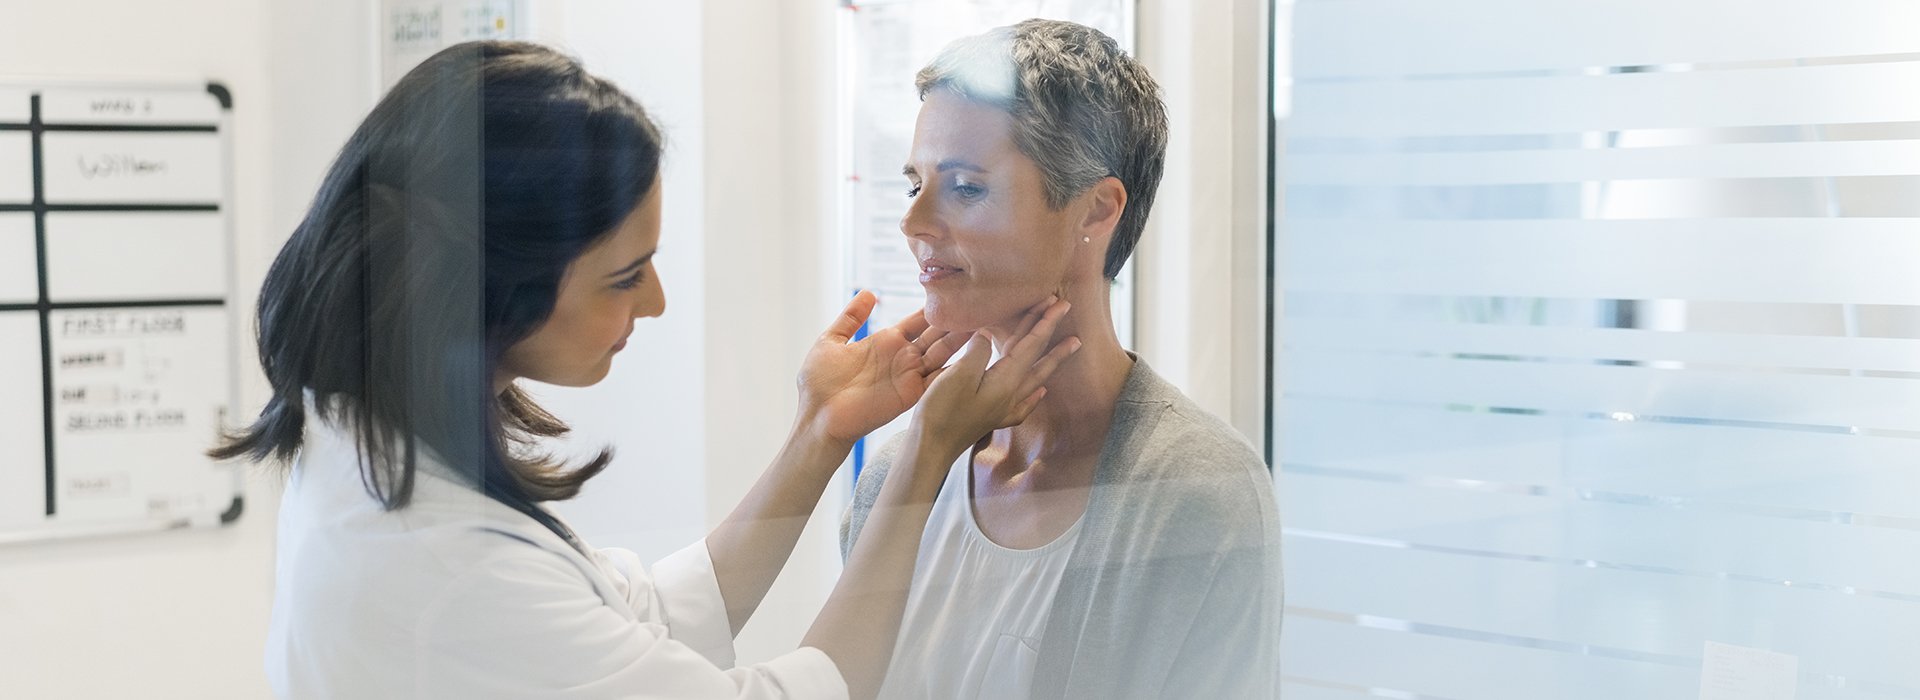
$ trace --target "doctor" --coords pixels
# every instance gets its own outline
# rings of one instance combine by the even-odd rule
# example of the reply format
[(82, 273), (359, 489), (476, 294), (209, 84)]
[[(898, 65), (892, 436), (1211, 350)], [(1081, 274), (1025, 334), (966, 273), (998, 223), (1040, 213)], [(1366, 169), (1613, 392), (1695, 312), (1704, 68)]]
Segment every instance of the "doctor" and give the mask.
[[(860, 294), (816, 342), (800, 371), (798, 416), (787, 442), (741, 504), (707, 538), (647, 569), (629, 551), (589, 547), (543, 504), (573, 496), (590, 477), (611, 466), (611, 453), (569, 465), (541, 448), (568, 429), (515, 384), (521, 378), (572, 387), (603, 379), (636, 319), (661, 315), (666, 304), (654, 265), (661, 224), (660, 133), (637, 102), (566, 57), (533, 44), (465, 43), (437, 54), (400, 81), (351, 137), (265, 281), (259, 305), (258, 349), (273, 395), (255, 423), (211, 451), (216, 456), (291, 461), (280, 521), (276, 586), (266, 665), (276, 694), (296, 698), (828, 698), (873, 696), (889, 663), (922, 531), (946, 467), (980, 436), (1023, 420), (1044, 392), (1039, 386), (1080, 343), (1050, 339), (1068, 304), (1050, 299), (1030, 312), (1019, 340), (990, 368), (988, 344), (933, 329), (918, 315), (855, 344), (847, 342), (875, 305), (871, 294)], [(839, 583), (798, 650), (763, 664), (734, 668), (732, 639), (765, 596), (831, 476), (855, 440), (917, 404), (908, 439)]]

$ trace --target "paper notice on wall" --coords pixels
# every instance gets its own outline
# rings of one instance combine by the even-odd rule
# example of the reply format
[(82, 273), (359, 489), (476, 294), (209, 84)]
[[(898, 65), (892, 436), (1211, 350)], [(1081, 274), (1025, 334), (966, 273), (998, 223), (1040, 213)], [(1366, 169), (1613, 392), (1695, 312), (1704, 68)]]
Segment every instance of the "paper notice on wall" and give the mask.
[(449, 46), (466, 41), (523, 38), (521, 0), (385, 0), (382, 4), (382, 73), (385, 85), (389, 87), (429, 56)]
[(1798, 683), (1798, 661), (1796, 656), (1758, 649), (1709, 641), (1705, 645), (1699, 699), (1704, 700), (1794, 700)]

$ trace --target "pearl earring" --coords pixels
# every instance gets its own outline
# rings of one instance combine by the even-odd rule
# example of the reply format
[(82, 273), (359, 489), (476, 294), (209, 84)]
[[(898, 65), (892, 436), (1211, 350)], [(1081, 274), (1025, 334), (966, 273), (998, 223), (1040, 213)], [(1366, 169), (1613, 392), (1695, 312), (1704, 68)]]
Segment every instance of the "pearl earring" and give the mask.
[(1090, 237), (1083, 237), (1083, 243), (1090, 243)]

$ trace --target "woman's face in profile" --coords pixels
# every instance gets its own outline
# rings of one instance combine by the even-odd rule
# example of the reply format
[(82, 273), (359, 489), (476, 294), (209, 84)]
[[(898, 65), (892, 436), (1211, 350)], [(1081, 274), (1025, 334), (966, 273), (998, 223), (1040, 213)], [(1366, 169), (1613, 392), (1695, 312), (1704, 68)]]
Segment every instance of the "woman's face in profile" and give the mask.
[(523, 377), (554, 385), (580, 387), (595, 384), (607, 375), (614, 355), (623, 348), (636, 318), (657, 317), (665, 311), (664, 289), (651, 261), (660, 241), (662, 187), (657, 177), (652, 188), (609, 236), (592, 245), (570, 264), (563, 275), (553, 311), (539, 329), (507, 350), (500, 369), (511, 377)]
[(1070, 206), (1056, 211), (1047, 204), (1042, 174), (1037, 165), (1013, 145), (1011, 116), (999, 109), (938, 88), (927, 95), (920, 110), (905, 172), (912, 186), (910, 207), (900, 226), (921, 268), (920, 280), (927, 294), (926, 315), (933, 326), (957, 332), (1012, 324), (1028, 307), (1061, 290), (1066, 282), (1074, 244), (1079, 241), (1068, 225)]

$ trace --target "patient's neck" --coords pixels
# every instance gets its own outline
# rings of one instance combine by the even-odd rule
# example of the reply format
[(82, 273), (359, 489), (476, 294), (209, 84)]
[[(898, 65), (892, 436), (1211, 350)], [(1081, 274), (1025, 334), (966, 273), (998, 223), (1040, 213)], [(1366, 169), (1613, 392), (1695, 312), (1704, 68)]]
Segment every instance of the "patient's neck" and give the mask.
[[(1004, 451), (1003, 469), (1065, 470), (1046, 479), (1054, 487), (1090, 484), (1099, 453), (1105, 442), (1114, 409), (1134, 362), (1120, 344), (1112, 320), (1109, 286), (1104, 282), (1078, 285), (1065, 294), (1073, 309), (1062, 319), (1055, 340), (1078, 336), (1083, 348), (1066, 360), (1046, 383), (1047, 394), (1024, 423), (995, 433), (990, 441), (993, 448)], [(999, 347), (1012, 329), (990, 330)]]

